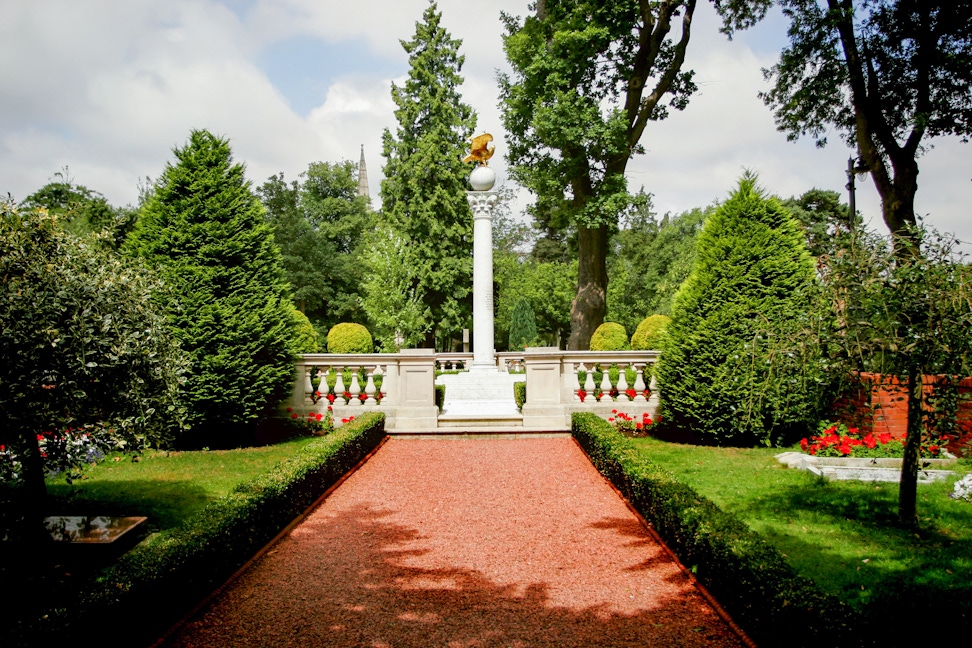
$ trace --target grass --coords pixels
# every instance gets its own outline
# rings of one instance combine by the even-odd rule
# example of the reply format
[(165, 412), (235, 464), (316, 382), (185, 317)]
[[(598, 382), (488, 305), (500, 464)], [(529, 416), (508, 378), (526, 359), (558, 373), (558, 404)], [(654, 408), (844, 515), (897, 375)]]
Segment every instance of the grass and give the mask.
[(227, 494), (237, 485), (264, 473), (272, 466), (295, 453), (316, 437), (305, 437), (267, 446), (235, 449), (174, 452), (152, 451), (141, 454), (135, 463), (129, 455), (115, 455), (85, 471), (84, 478), (69, 485), (62, 478), (48, 481), (50, 500), (48, 515), (132, 515), (147, 516), (150, 530), (154, 532), (175, 527), (213, 501)]
[[(919, 525), (916, 530), (902, 527), (896, 523), (898, 485), (894, 483), (829, 482), (804, 471), (784, 468), (773, 459), (780, 449), (760, 448), (750, 449), (692, 446), (642, 438), (632, 440), (639, 451), (675, 474), (677, 478), (736, 515), (775, 546), (799, 572), (861, 612), (875, 605), (908, 600), (930, 610), (962, 606), (967, 619), (972, 612), (972, 504), (949, 499), (953, 481), (918, 486)], [(972, 468), (967, 460), (958, 467), (959, 476)]]

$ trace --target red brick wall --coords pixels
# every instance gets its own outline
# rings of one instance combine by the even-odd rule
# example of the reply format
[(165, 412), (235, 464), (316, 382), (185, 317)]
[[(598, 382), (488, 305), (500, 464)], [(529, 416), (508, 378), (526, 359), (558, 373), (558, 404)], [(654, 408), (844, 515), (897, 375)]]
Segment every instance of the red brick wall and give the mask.
[[(906, 388), (897, 377), (870, 373), (859, 373), (859, 386), (835, 402), (833, 410), (836, 419), (851, 427), (858, 427), (862, 432), (891, 433), (894, 438), (903, 438), (907, 431), (907, 418), (908, 396)], [(960, 437), (949, 443), (948, 448), (952, 453), (963, 453), (972, 451), (972, 377), (964, 379), (959, 383), (957, 421)], [(923, 391), (930, 395), (943, 377), (926, 375), (923, 380)]]

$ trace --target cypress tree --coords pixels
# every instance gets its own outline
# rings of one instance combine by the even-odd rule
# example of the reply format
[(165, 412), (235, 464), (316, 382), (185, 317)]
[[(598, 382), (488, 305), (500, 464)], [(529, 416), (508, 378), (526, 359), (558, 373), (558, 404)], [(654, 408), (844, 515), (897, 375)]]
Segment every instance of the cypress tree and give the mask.
[(535, 314), (529, 302), (525, 299), (521, 298), (515, 305), (513, 309), (510, 322), (509, 345), (510, 350), (521, 350), (534, 341), (538, 335)]
[(810, 293), (815, 288), (813, 263), (798, 224), (776, 199), (765, 197), (752, 174), (744, 175), (736, 192), (707, 220), (698, 239), (696, 260), (692, 271), (675, 296), (667, 338), (657, 369), (664, 417), (674, 425), (720, 443), (745, 444), (776, 441), (790, 429), (804, 429), (816, 413), (817, 395), (807, 371), (814, 363), (783, 353), (773, 353), (775, 347), (795, 348), (793, 342), (806, 319)]
[(196, 431), (196, 442), (218, 440), (222, 432), (236, 434), (248, 429), (287, 393), (293, 374), (292, 342), (293, 330), (281, 256), (259, 200), (250, 189), (242, 164), (234, 164), (228, 141), (203, 130), (193, 130), (185, 147), (174, 149), (175, 164), (168, 163), (127, 244), (129, 250), (156, 266), (175, 297), (165, 305), (171, 332), (192, 360), (185, 387), (188, 401), (188, 422)]
[(458, 53), (462, 40), (454, 39), (441, 25), (441, 14), (433, 1), (426, 10), (412, 40), (401, 42), (409, 56), (410, 70), (404, 86), (391, 88), (398, 125), (395, 135), (386, 129), (383, 136), (383, 154), (387, 160), (381, 189), (383, 212), (396, 234), (406, 242), (413, 260), (410, 281), (412, 292), (423, 300), (422, 308), (430, 312), (433, 323), (426, 340), (426, 346), (434, 346), (435, 332), (446, 333), (459, 330), (471, 313), (472, 254), (472, 215), (464, 193), (471, 167), (460, 162), (476, 122), (472, 108), (462, 102), (458, 88), (463, 82), (460, 72), (465, 58)]

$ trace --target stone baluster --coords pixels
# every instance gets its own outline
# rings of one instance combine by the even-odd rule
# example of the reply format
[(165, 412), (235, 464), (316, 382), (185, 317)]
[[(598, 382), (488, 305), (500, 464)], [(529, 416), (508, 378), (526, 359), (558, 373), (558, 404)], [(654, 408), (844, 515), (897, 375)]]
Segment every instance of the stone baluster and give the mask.
[(319, 382), (316, 390), (320, 395), (320, 399), (326, 402), (329, 389), (327, 381), (327, 376), (330, 368), (326, 366), (318, 366), (318, 374)]
[(594, 370), (595, 365), (592, 365), (587, 371), (584, 386), (588, 398), (595, 400), (595, 391), (596, 387), (593, 376)]
[(573, 402), (581, 402), (581, 400), (578, 391), (584, 389), (584, 385), (580, 383), (579, 373), (581, 370), (585, 370), (583, 363), (577, 364), (570, 362), (568, 367), (569, 373), (572, 377), (573, 389)]
[(344, 394), (346, 390), (344, 383), (343, 376), (344, 366), (340, 366), (335, 368), (336, 372), (336, 380), (334, 392), (337, 399), (344, 399)]
[(635, 390), (636, 394), (634, 398), (634, 402), (644, 402), (647, 400), (644, 395), (645, 387), (643, 376), (643, 370), (640, 366), (636, 366), (636, 378), (633, 389)]
[(372, 406), (377, 405), (377, 401), (375, 398), (376, 389), (374, 379), (374, 374), (380, 370), (380, 366), (376, 366), (375, 368), (367, 372), (367, 383), (365, 389), (366, 398), (365, 405)]
[(602, 366), (602, 378), (600, 386), (602, 393), (599, 402), (610, 402), (611, 400), (610, 392), (612, 388), (609, 373), (609, 367)]
[(305, 393), (303, 402), (305, 406), (309, 406), (313, 405), (313, 395), (314, 389), (312, 384), (311, 375), (312, 367), (305, 365), (305, 372), (304, 370), (305, 378), (304, 393)]
[(648, 407), (653, 413), (656, 412), (660, 402), (658, 394), (657, 382), (653, 374), (649, 387), (650, 393), (648, 401)]
[(626, 393), (628, 386), (626, 378), (626, 371), (627, 365), (619, 363), (618, 365), (619, 369), (619, 375), (617, 387), (618, 393), (617, 401), (620, 403), (630, 402), (630, 399)]
[(358, 366), (350, 366), (351, 376), (351, 383), (348, 389), (351, 395), (348, 405), (357, 407), (362, 405), (359, 395), (361, 391), (358, 374)]

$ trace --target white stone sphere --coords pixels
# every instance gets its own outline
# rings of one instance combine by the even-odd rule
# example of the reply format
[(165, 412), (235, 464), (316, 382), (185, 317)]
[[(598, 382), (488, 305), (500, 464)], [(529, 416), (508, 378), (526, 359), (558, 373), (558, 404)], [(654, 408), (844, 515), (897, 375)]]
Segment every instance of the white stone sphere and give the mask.
[(471, 185), (475, 191), (488, 191), (494, 186), (496, 178), (495, 173), (489, 167), (479, 165), (471, 172), (469, 180)]

